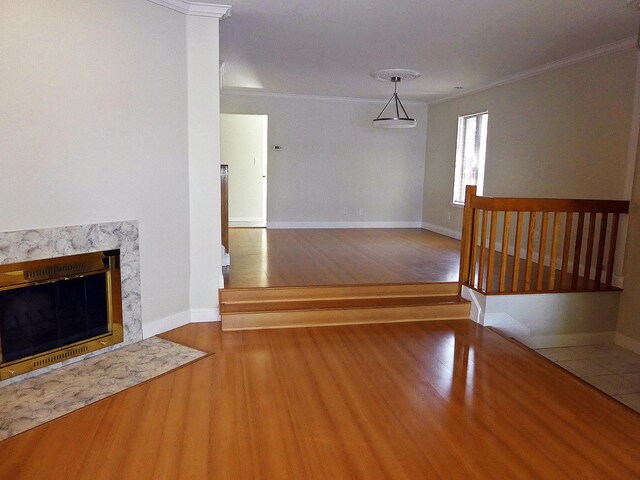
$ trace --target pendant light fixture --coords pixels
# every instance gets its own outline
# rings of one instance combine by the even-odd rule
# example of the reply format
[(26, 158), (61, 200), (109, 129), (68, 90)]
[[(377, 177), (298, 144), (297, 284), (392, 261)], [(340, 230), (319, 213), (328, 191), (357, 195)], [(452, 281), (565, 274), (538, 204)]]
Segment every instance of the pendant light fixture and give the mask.
[[(391, 82), (394, 84), (394, 93), (380, 113), (373, 121), (373, 126), (380, 128), (412, 128), (416, 126), (416, 120), (409, 117), (397, 93), (397, 84), (404, 80), (405, 82), (419, 77), (420, 73), (416, 71), (404, 69), (386, 69), (376, 71), (371, 74), (376, 80)], [(385, 111), (393, 101), (392, 111), (394, 106), (396, 110), (389, 114), (385, 115)]]

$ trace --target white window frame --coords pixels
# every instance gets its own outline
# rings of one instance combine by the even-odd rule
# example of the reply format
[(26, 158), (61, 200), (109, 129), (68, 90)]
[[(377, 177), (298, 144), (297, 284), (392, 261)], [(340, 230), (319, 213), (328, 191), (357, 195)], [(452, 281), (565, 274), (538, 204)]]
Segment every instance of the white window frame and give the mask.
[[(470, 184), (475, 184), (477, 188), (477, 194), (482, 195), (483, 191), (486, 154), (486, 144), (488, 125), (488, 110), (466, 115), (462, 115), (458, 117), (458, 123), (455, 166), (452, 205), (464, 205), (465, 187)], [(481, 127), (476, 129), (476, 134), (474, 138), (472, 157), (477, 165), (477, 177), (473, 180), (464, 182), (462, 172), (463, 166), (470, 158), (467, 152), (469, 147), (466, 141), (467, 121), (472, 118), (477, 118), (477, 124)]]

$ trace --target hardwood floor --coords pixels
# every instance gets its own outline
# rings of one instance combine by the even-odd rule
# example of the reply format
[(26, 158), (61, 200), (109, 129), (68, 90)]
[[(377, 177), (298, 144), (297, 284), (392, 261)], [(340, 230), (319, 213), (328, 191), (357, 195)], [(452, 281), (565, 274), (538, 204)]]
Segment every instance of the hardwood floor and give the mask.
[(250, 287), (390, 283), (445, 282), (458, 281), (460, 242), (451, 238), (421, 229), (320, 229), (278, 230), (235, 228), (230, 230), (231, 267), (225, 267), (225, 287), (233, 288)]
[(635, 479), (640, 478), (640, 416), (565, 372), (541, 356), (469, 321), (455, 321), (221, 333), (218, 324), (192, 324), (162, 336), (216, 354), (0, 443), (0, 479), (18, 479), (338, 479)]

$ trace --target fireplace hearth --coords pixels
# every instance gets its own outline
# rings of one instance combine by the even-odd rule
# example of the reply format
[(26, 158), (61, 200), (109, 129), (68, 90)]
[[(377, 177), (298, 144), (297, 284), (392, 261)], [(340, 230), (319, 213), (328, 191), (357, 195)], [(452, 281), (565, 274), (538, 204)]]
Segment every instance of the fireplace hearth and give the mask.
[(0, 381), (119, 343), (123, 341), (121, 282), (120, 273), (120, 250), (113, 250), (9, 264), (0, 266)]

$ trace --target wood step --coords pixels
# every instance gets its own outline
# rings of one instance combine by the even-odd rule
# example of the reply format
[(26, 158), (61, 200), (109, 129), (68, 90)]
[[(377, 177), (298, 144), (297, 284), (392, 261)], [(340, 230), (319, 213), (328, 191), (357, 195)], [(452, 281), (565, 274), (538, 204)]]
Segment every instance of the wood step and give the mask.
[(257, 302), (330, 299), (394, 297), (438, 296), (445, 295), (457, 295), (458, 284), (454, 281), (444, 283), (381, 284), (353, 285), (309, 286), (295, 287), (227, 288), (219, 290), (220, 305), (226, 304), (248, 302)]
[(389, 296), (366, 297), (297, 299), (288, 300), (246, 301), (220, 304), (220, 314), (250, 312), (285, 311), (310, 310), (364, 308), (406, 306), (422, 306), (434, 304), (457, 303), (458, 295)]
[(228, 289), (220, 290), (220, 309), (223, 331), (235, 330), (377, 323), (383, 323), (436, 320), (470, 319), (470, 303), (457, 297), (457, 282), (446, 283), (388, 284), (288, 287)]
[(394, 323), (398, 322), (469, 319), (470, 309), (470, 304), (464, 300), (455, 303), (433, 304), (429, 305), (367, 308), (329, 309), (242, 313), (222, 314), (222, 331), (280, 328), (382, 323)]

